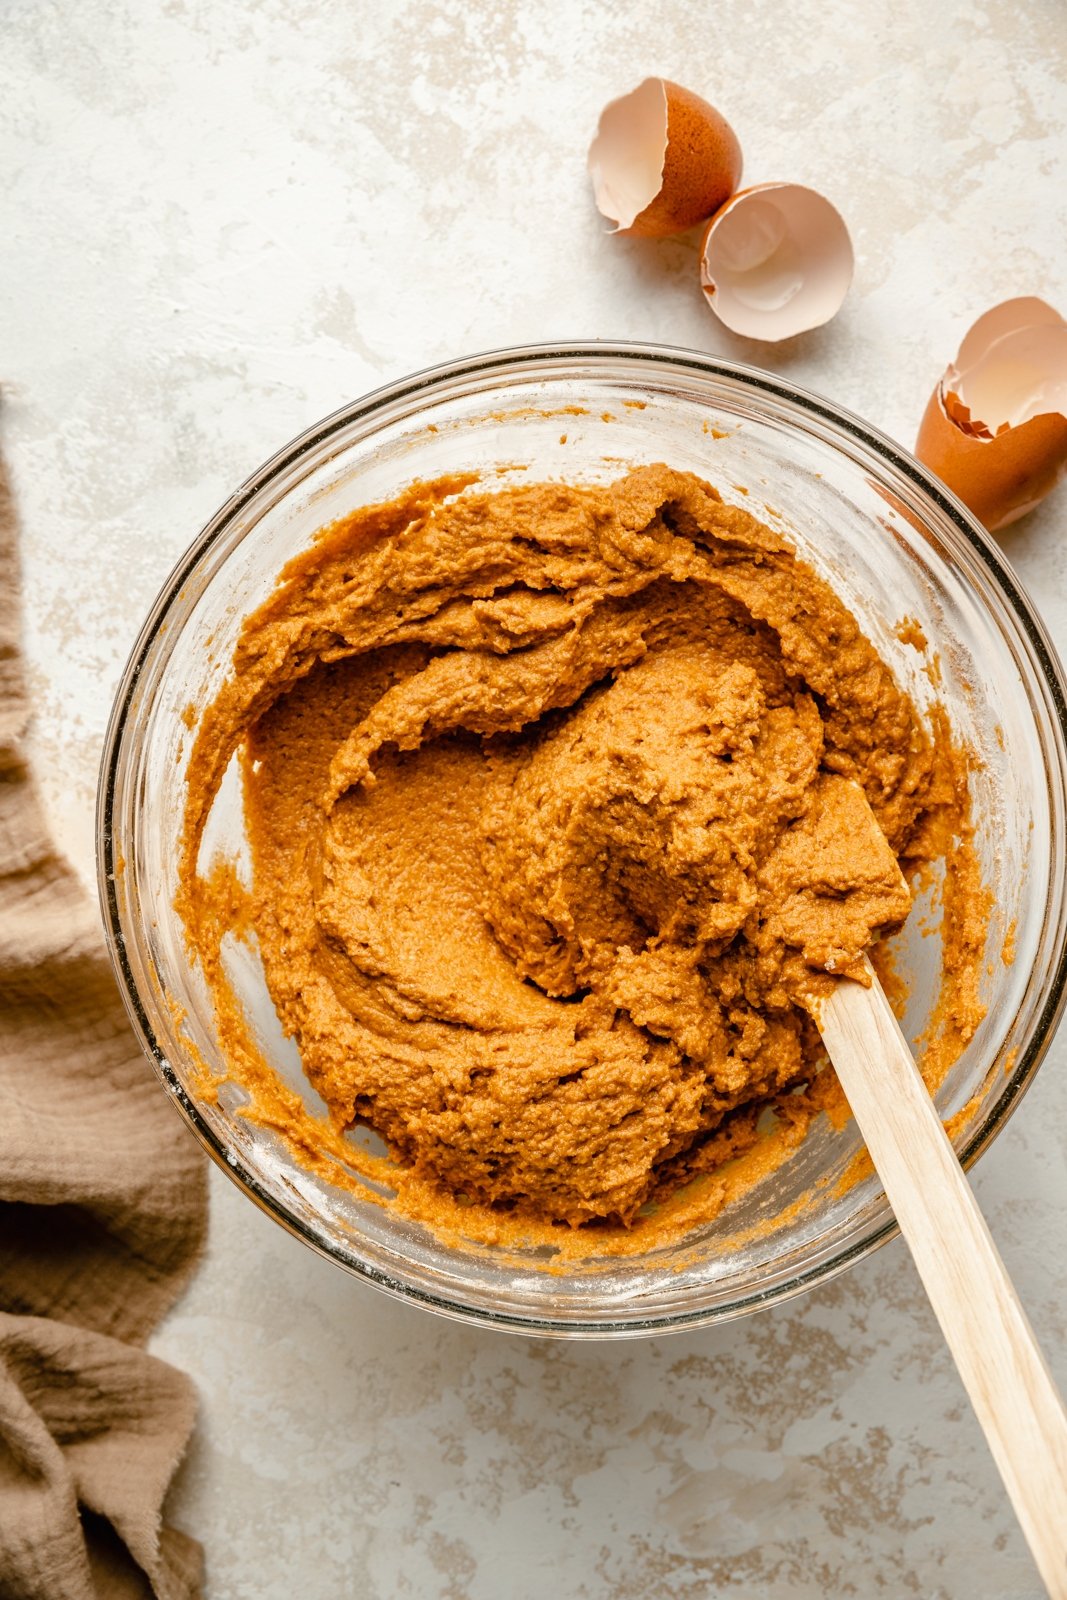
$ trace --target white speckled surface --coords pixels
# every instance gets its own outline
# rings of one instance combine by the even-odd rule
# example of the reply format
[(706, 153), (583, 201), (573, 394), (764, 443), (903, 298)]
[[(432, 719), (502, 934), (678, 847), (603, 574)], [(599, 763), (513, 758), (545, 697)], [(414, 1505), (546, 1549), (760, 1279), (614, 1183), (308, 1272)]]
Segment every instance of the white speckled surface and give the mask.
[[(90, 879), (95, 765), (113, 687), (142, 616), (170, 565), (225, 494), (286, 438), (343, 401), (406, 370), (481, 348), (559, 335), (644, 337), (697, 346), (769, 365), (853, 407), (909, 444), (933, 380), (977, 312), (1011, 293), (1039, 293), (1067, 310), (1067, 96), (1062, 4), (727, 0), (701, 8), (682, 0), (422, 0), (339, 5), (278, 0), (6, 0), (0, 14), (2, 430), (23, 511), (28, 644), (39, 711), (33, 738), (58, 833)], [(859, 1596), (1039, 1600), (1039, 1585), (901, 1244), (802, 1301), (718, 1330), (616, 1347), (525, 1342), (453, 1326), (358, 1286), (293, 1242), (217, 1176), (209, 1257), (153, 1348), (191, 1370), (203, 1392), (203, 1418), (174, 1496), (174, 1518), (205, 1540), (213, 1598), (448, 1596), (448, 1600)], [(692, 239), (652, 246), (606, 238), (591, 208), (582, 165), (601, 103), (654, 70), (682, 80), (718, 103), (740, 132), (748, 179), (791, 178), (821, 186), (849, 219), (858, 251), (857, 283), (834, 325), (776, 350), (731, 339), (700, 303)], [(980, 1199), (1061, 1382), (1067, 1384), (1066, 1031), (1022, 1109), (974, 1175)], [(1067, 648), (1067, 489), (1003, 541)]]

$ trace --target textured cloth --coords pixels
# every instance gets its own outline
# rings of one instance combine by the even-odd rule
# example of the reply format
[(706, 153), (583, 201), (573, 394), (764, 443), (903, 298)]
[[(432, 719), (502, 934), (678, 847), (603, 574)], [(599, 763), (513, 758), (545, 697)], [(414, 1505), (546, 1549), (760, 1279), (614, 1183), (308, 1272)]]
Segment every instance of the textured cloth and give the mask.
[(27, 718), (26, 690), (18, 649), (18, 591), (13, 504), (0, 465), (0, 1595), (5, 1600), (113, 1600), (155, 1595), (162, 1600), (189, 1600), (202, 1592), (200, 1546), (160, 1522), (164, 1496), (192, 1427), (196, 1399), (188, 1379), (139, 1348), (192, 1272), (207, 1218), (204, 1162), (192, 1139), (184, 1134), (132, 1034), (106, 958), (95, 910), (72, 871), (49, 841), (39, 800), (18, 746)]

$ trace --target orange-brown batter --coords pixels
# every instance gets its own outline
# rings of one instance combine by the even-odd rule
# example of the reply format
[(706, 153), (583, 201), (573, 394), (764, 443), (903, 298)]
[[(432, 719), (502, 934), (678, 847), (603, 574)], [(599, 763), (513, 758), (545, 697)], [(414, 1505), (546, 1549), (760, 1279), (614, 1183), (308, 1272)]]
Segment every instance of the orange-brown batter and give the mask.
[[(217, 950), (226, 923), (253, 930), (277, 1012), (338, 1130), (364, 1123), (430, 1191), (545, 1222), (631, 1224), (643, 1207), (752, 1142), (758, 1113), (813, 1077), (822, 1053), (802, 1000), (908, 915), (905, 877), (964, 833), (965, 794), (949, 742), (926, 728), (846, 608), (782, 538), (688, 473), (639, 468), (609, 487), (533, 485), (481, 494), (460, 480), (424, 486), (334, 525), (284, 570), (274, 595), (244, 623), (229, 682), (202, 718), (190, 766), (180, 908), (213, 985), (224, 1043), (235, 1021)], [(255, 883), (244, 898), (232, 874), (196, 875), (200, 836), (223, 770), (240, 749)], [(956, 968), (978, 960), (975, 931)]]

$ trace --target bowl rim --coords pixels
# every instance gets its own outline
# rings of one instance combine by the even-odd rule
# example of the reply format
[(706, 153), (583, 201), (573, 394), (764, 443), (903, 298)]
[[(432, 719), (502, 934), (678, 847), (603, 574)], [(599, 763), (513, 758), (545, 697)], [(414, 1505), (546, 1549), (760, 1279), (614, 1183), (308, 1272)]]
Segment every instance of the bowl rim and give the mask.
[[(471, 1305), (395, 1277), (350, 1252), (326, 1245), (305, 1228), (218, 1137), (178, 1077), (156, 1035), (133, 976), (120, 916), (116, 879), (119, 866), (112, 824), (117, 784), (134, 695), (161, 624), (202, 559), (259, 492), (331, 436), (402, 402), (410, 403), (452, 383), (495, 373), (500, 379), (541, 366), (550, 377), (563, 365), (629, 362), (726, 379), (785, 402), (849, 434), (909, 480), (945, 515), (985, 564), (1026, 639), (1045, 691), (1067, 778), (1067, 677), (1045, 626), (1005, 554), (962, 502), (906, 449), (848, 409), (767, 370), (685, 347), (639, 341), (574, 339), (502, 347), (435, 364), (378, 387), (331, 412), (289, 440), (239, 486), (200, 530), (163, 582), (134, 643), (116, 691), (102, 746), (96, 806), (97, 884), (109, 957), (135, 1034), (177, 1108), (212, 1160), (261, 1210), (312, 1250), (392, 1297), (418, 1304), (463, 1323), (538, 1336), (604, 1340), (667, 1333), (728, 1321), (765, 1306), (785, 1302), (834, 1277), (897, 1236), (900, 1230), (892, 1213), (869, 1232), (766, 1290), (755, 1289), (723, 1305), (617, 1320), (565, 1320)], [(1003, 1129), (1030, 1086), (1052, 1040), (1067, 1001), (1067, 936), (1065, 932), (1025, 1049), (1021, 1050), (999, 1098), (958, 1155), (968, 1170)]]

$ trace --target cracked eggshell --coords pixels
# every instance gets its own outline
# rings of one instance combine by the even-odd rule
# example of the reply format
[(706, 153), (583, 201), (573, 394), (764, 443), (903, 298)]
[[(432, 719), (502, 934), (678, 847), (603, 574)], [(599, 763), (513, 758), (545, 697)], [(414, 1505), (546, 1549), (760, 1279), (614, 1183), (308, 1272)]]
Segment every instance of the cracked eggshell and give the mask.
[(778, 341), (822, 325), (838, 312), (852, 280), (854, 256), (848, 229), (836, 208), (815, 190), (796, 184), (764, 183), (736, 193), (709, 221), (702, 243), (700, 265), (701, 286), (712, 310), (731, 331), (754, 340)]
[(1019, 297), (992, 308), (975, 322), (930, 398), (919, 429), (915, 452), (991, 531), (1008, 525), (1041, 502), (1067, 468), (1067, 321), (1049, 305), (1036, 297)]
[(587, 158), (598, 211), (614, 224), (613, 232), (659, 238), (679, 232), (705, 220), (733, 193), (740, 179), (742, 160), (739, 142), (726, 120), (701, 97), (661, 77), (646, 78), (635, 90), (611, 102), (603, 111)]

